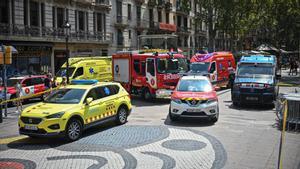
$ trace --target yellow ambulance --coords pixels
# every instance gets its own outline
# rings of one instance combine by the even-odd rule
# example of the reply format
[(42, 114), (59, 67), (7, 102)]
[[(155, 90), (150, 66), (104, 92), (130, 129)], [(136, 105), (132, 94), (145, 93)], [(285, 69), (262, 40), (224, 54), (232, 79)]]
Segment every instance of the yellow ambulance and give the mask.
[[(103, 57), (99, 57), (95, 56), (97, 57), (75, 57), (69, 58), (69, 70), (68, 72), (70, 81), (75, 79), (77, 80), (88, 79), (92, 79), (100, 81), (98, 82), (112, 81), (112, 67), (111, 69), (112, 64), (112, 60), (110, 56)], [(64, 63), (61, 68), (56, 74), (57, 79), (57, 83), (62, 81), (62, 77), (67, 76), (66, 73), (66, 63)]]

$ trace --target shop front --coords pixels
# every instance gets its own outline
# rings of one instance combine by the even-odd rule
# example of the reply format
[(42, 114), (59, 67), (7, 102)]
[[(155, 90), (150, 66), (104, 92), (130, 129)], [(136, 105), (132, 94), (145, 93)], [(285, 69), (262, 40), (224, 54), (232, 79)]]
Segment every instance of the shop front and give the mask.
[(46, 73), (51, 71), (51, 59), (52, 49), (53, 45), (51, 43), (33, 42), (9, 42), (4, 44), (13, 46), (17, 49), (18, 53), (12, 55), (12, 64), (7, 66), (7, 75), (8, 77), (21, 75), (37, 75)]

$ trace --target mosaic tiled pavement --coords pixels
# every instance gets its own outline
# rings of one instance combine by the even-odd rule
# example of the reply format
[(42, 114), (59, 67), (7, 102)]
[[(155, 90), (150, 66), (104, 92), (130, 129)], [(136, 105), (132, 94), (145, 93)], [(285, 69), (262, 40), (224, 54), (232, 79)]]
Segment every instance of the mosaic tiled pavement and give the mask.
[(75, 142), (71, 143), (57, 144), (53, 143), (33, 143), (26, 141), (19, 140), (0, 145), (0, 168), (4, 166), (14, 168), (51, 168), (55, 169), (60, 168), (76, 168), (80, 169), (84, 168), (93, 169), (99, 168), (110, 169), (131, 169), (136, 168), (151, 169), (162, 168), (166, 169), (175, 168), (222, 168), (227, 160), (226, 153), (221, 143), (215, 138), (203, 132), (189, 129), (163, 126), (151, 126), (129, 125), (125, 125), (112, 128), (86, 136)]

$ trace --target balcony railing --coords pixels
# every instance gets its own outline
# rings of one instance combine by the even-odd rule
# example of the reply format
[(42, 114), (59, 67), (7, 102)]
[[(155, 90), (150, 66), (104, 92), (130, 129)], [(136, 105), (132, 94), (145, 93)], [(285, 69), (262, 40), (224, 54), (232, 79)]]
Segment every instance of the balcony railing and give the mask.
[(145, 29), (149, 27), (149, 21), (140, 19), (137, 19), (137, 23), (136, 28), (139, 29)]
[(190, 33), (191, 32), (191, 28), (184, 26), (178, 26), (177, 29), (177, 33)]
[[(21, 40), (36, 41), (59, 42), (65, 41), (66, 33), (65, 35), (65, 30), (64, 28), (42, 27), (38, 27), (22, 25), (18, 25), (0, 24), (0, 39), (4, 37), (5, 35), (4, 39), (9, 40)], [(104, 32), (100, 32), (88, 31), (71, 29), (70, 32), (69, 39), (71, 42), (75, 42), (98, 43), (111, 43), (112, 41), (112, 37), (111, 33)]]
[(135, 0), (136, 3), (141, 4), (145, 3), (145, 0)]
[(107, 8), (107, 9), (111, 8), (110, 1), (108, 0), (96, 0), (94, 3), (95, 6), (98, 7)]
[(170, 2), (166, 2), (165, 5), (165, 10), (169, 11), (172, 10), (172, 3)]
[(128, 17), (124, 16), (117, 16), (115, 24), (115, 26), (124, 27), (126, 27), (129, 23)]

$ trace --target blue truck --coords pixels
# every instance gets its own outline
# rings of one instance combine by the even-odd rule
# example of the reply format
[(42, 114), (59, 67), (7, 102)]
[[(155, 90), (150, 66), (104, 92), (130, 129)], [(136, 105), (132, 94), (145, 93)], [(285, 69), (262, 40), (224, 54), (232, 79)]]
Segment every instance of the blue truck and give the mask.
[(235, 78), (231, 92), (232, 99), (233, 105), (237, 106), (245, 103), (247, 104), (257, 104), (272, 105), (276, 98), (278, 94), (279, 89), (277, 83), (278, 79), (282, 76), (277, 75), (277, 61), (275, 56), (271, 55), (248, 55), (246, 56), (242, 56), (238, 64), (236, 72)]

